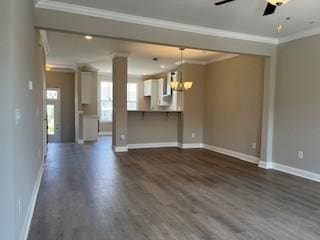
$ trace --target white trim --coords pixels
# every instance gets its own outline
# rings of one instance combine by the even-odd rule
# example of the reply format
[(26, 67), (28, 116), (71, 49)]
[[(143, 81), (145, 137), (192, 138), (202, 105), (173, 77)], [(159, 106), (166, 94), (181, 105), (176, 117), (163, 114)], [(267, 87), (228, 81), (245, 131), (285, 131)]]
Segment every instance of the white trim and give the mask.
[(187, 64), (193, 64), (202, 65), (206, 65), (206, 62), (204, 61), (188, 60), (184, 60), (176, 62), (175, 61), (175, 65), (180, 66), (178, 65)]
[(84, 144), (84, 140), (82, 139), (78, 139), (77, 142), (79, 144)]
[(116, 57), (125, 57), (126, 58), (131, 54), (127, 52), (113, 52), (113, 54), (112, 52), (110, 56), (112, 60), (113, 59)]
[(203, 144), (203, 145), (205, 149), (220, 153), (226, 155), (239, 159), (245, 161), (256, 164), (258, 164), (258, 163), (260, 159), (257, 157), (253, 156), (238, 152), (222, 148), (209, 145), (205, 144)]
[(320, 174), (296, 168), (285, 165), (284, 165), (277, 163), (274, 162), (272, 165), (273, 165), (273, 169), (290, 174), (304, 178), (315, 181), (320, 182)]
[(112, 146), (113, 151), (117, 153), (122, 152), (128, 152), (128, 147), (126, 146)]
[(46, 64), (46, 67), (48, 67), (52, 69), (49, 71), (57, 71), (61, 70), (68, 71), (75, 71), (77, 67), (75, 66), (77, 65), (71, 65), (55, 64)]
[[(98, 75), (100, 75), (102, 77), (110, 77), (114, 76), (112, 74), (112, 72), (108, 72), (100, 71), (98, 69)], [(128, 78), (136, 78), (142, 80), (144, 79), (145, 75), (133, 74), (128, 73)], [(110, 82), (112, 82), (112, 79), (110, 79)], [(102, 80), (105, 81), (107, 80)], [(129, 79), (128, 80), (129, 82)]]
[(47, 36), (47, 32), (45, 30), (41, 30), (39, 31), (40, 33), (40, 37), (41, 45), (42, 45), (45, 52), (45, 55), (48, 55), (50, 51), (50, 48)]
[(176, 22), (162, 20), (121, 13), (117, 12), (88, 7), (73, 4), (65, 3), (54, 1), (41, 0), (34, 6), (37, 8), (59, 11), (88, 16), (101, 18), (118, 21), (162, 28), (206, 35), (235, 39), (257, 42), (265, 43), (270, 44), (278, 44), (278, 39), (274, 38), (241, 33), (212, 28), (204, 27), (193, 25), (184, 24)]
[(27, 211), (22, 229), (20, 235), (19, 240), (27, 240), (30, 227), (33, 215), (39, 190), (43, 173), (44, 168), (43, 161), (42, 161), (34, 186), (33, 190), (29, 204)]
[(206, 62), (205, 65), (208, 65), (209, 64), (218, 62), (234, 58), (240, 56), (239, 54), (225, 54), (216, 58), (214, 58)]
[(273, 167), (273, 163), (271, 162), (261, 161), (260, 160), (258, 165), (260, 168), (267, 169), (272, 169)]
[(205, 146), (201, 143), (178, 143), (178, 147), (182, 149), (195, 149), (202, 148)]
[(316, 27), (318, 28), (315, 28), (303, 31), (281, 38), (278, 40), (279, 44), (282, 43), (290, 42), (291, 41), (300, 39), (312, 36), (319, 34), (320, 34), (320, 27)]
[(159, 142), (155, 143), (146, 143), (132, 144), (128, 144), (128, 149), (138, 149), (155, 148), (159, 148), (174, 147), (178, 147), (178, 143), (176, 142)]
[(98, 135), (101, 136), (112, 136), (112, 132), (99, 132)]

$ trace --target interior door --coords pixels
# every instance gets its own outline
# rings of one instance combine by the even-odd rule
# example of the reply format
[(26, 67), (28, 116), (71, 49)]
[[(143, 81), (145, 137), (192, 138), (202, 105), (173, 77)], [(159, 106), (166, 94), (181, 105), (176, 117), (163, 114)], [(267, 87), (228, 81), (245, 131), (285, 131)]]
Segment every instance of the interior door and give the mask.
[(60, 105), (61, 107), (60, 100), (60, 89), (56, 88), (48, 88), (47, 91), (47, 103), (46, 107), (47, 113), (47, 128), (48, 142), (60, 142), (61, 140), (61, 130)]

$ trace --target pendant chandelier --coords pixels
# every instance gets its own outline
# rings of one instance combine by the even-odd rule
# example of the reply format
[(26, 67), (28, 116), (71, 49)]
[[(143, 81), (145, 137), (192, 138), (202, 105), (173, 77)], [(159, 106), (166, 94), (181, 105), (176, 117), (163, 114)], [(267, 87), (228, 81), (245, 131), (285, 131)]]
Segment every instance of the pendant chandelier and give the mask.
[[(175, 80), (170, 83), (171, 88), (175, 91), (184, 91), (188, 90), (192, 88), (193, 82), (187, 81), (183, 81), (182, 71), (180, 71), (179, 78), (179, 80)], [(186, 48), (181, 48), (179, 49), (181, 52), (181, 59), (180, 63), (182, 66), (183, 62), (183, 52), (185, 49)]]
[(278, 6), (284, 5), (285, 4), (289, 2), (289, 0), (265, 0), (268, 2), (273, 5)]

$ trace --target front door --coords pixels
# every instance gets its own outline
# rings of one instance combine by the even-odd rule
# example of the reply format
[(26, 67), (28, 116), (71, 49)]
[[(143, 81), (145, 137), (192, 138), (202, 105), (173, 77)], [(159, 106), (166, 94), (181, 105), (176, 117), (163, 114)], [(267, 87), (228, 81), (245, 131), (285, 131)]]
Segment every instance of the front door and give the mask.
[(48, 142), (60, 142), (61, 140), (61, 132), (60, 130), (61, 126), (60, 109), (60, 89), (56, 88), (48, 88), (47, 91), (47, 107), (46, 105), (47, 113), (47, 128)]

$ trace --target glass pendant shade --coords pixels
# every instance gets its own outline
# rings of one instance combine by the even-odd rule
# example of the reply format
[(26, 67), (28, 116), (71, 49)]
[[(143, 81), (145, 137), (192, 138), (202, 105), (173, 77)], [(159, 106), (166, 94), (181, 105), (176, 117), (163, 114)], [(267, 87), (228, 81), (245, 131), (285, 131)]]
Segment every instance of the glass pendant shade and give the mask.
[(184, 88), (187, 90), (192, 88), (193, 82), (184, 82)]
[(273, 5), (278, 6), (284, 5), (285, 4), (289, 2), (289, 0), (265, 0), (268, 2)]
[(179, 83), (178, 81), (172, 81), (170, 84), (171, 87), (174, 91), (176, 89)]

